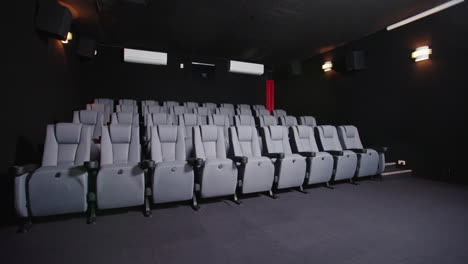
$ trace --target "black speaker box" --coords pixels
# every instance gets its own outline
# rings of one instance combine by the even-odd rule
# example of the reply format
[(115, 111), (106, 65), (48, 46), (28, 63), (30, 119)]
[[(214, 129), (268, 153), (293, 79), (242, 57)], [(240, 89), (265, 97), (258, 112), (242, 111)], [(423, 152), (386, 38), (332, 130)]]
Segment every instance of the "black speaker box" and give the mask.
[(96, 46), (96, 41), (93, 39), (88, 38), (84, 37), (80, 37), (78, 41), (77, 46), (76, 52), (79, 56), (88, 58), (92, 58), (95, 56)]
[(360, 50), (359, 51), (355, 51), (349, 52), (346, 56), (346, 67), (347, 71), (358, 71), (367, 69), (364, 51)]
[(69, 32), (72, 20), (72, 15), (70, 11), (66, 7), (62, 6), (57, 3), (42, 3), (39, 7), (36, 19), (36, 27), (40, 30), (49, 34), (54, 38), (62, 40), (66, 39), (68, 32)]

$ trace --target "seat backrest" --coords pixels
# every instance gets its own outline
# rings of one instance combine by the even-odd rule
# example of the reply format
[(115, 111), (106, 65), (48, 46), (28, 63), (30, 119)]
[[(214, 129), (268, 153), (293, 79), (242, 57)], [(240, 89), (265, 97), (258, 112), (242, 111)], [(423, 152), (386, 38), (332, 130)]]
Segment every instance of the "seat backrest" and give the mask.
[(288, 131), (288, 127), (278, 126), (266, 126), (268, 127), (263, 127), (264, 143), (267, 153), (280, 153), (291, 154), (292, 152), (291, 147), (289, 142)]
[(173, 101), (164, 101), (163, 104), (163, 106), (167, 108), (168, 109), (169, 109), (175, 106), (179, 106), (179, 102)]
[(246, 104), (238, 104), (237, 107), (237, 109), (247, 109), (251, 110), (251, 109), (250, 105)]
[(103, 113), (101, 112), (89, 110), (82, 110), (80, 111), (74, 111), (73, 116), (73, 123), (78, 123), (89, 126), (91, 127), (92, 133), (93, 138), (98, 138), (100, 135), (101, 137), (102, 127), (104, 123)]
[(95, 100), (94, 98), (94, 103), (97, 104), (103, 104), (108, 106), (108, 109), (107, 109), (109, 112), (110, 113), (114, 112), (114, 100), (109, 98), (96, 98)]
[(304, 125), (308, 126), (315, 127), (317, 126), (316, 119), (312, 116), (301, 116), (299, 119), (299, 123), (300, 125)]
[(254, 110), (255, 117), (256, 116), (266, 116), (264, 115), (268, 116), (271, 115), (269, 110), (265, 109), (258, 109)]
[(110, 110), (111, 108), (109, 105), (105, 104), (98, 104), (95, 103), (91, 104), (87, 104), (86, 106), (86, 110), (90, 110), (99, 112), (103, 113), (104, 120), (104, 123), (108, 123), (110, 120), (111, 115), (112, 111)]
[(208, 107), (196, 107), (193, 112), (198, 115), (207, 116), (212, 114), (211, 108), (210, 110)]
[(225, 103), (221, 104), (220, 103), (220, 107), (229, 108), (233, 110), (233, 113), (235, 108), (233, 104)]
[(360, 138), (359, 133), (356, 127), (351, 125), (346, 125), (348, 126), (339, 126), (338, 129), (338, 134), (340, 141), (341, 144), (344, 149), (362, 149), (364, 148)]
[(236, 110), (236, 114), (239, 115), (252, 115), (252, 111), (248, 108), (240, 108)]
[(237, 125), (229, 128), (230, 143), (232, 151), (234, 156), (259, 157), (261, 156), (261, 152), (257, 130), (254, 126), (237, 126)]
[(277, 110), (273, 110), (273, 115), (276, 117), (287, 116), (287, 112), (285, 110), (279, 109), (275, 109)]
[(158, 102), (154, 100), (145, 100), (141, 101), (142, 106), (148, 106), (159, 105), (159, 102)]
[(205, 107), (206, 107), (211, 110), (211, 111), (213, 114), (216, 108), (217, 108), (217, 104), (213, 103), (203, 103), (202, 106)]
[(335, 127), (330, 125), (325, 125), (321, 126), (317, 126), (315, 129), (319, 139), (318, 144), (321, 148), (322, 150), (327, 151), (339, 151), (343, 150), (338, 137), (337, 131)]
[(90, 160), (91, 150), (91, 142), (92, 132), (91, 127), (76, 123), (58, 123), (54, 125), (52, 124), (47, 126), (46, 137), (44, 146), (44, 150), (42, 162), (42, 166), (73, 165), (83, 165), (84, 162)]
[(185, 130), (184, 137), (185, 141), (186, 155), (188, 157), (192, 157), (194, 156), (193, 149), (193, 127), (197, 126), (201, 124), (201, 121), (199, 116), (195, 114), (186, 114), (188, 113), (181, 115), (178, 116), (178, 126), (183, 127)]
[(181, 115), (187, 112), (185, 107), (183, 106), (174, 106), (170, 108), (170, 114), (173, 114), (175, 116)]
[(196, 158), (207, 159), (226, 159), (226, 150), (224, 132), (223, 128), (212, 125), (207, 125), (205, 126), (198, 126), (194, 127), (193, 133), (194, 139), (194, 149)]
[(264, 105), (253, 105), (252, 108), (254, 110), (259, 110), (266, 109)]
[(195, 102), (184, 102), (184, 104), (183, 104), (186, 109), (189, 110), (186, 112), (190, 113), (193, 111), (191, 110), (199, 106), (199, 103)]
[(151, 127), (151, 159), (157, 163), (169, 161), (173, 161), (180, 160), (178, 161), (186, 160), (185, 139), (184, 131), (183, 127), (170, 125), (160, 125)]
[(119, 105), (130, 105), (137, 106), (137, 104), (136, 100), (130, 99), (121, 99), (118, 101)]
[(294, 144), (293, 145), (293, 149), (298, 152), (317, 152), (320, 150), (319, 149), (316, 142), (314, 134), (314, 130), (312, 127), (308, 126), (294, 126), (289, 129), (292, 130), (293, 140)]
[(139, 126), (139, 121), (138, 114), (131, 113), (125, 112), (120, 112), (116, 113), (113, 113), (112, 116), (111, 123), (114, 124), (126, 124), (134, 126)]
[(167, 125), (174, 125), (174, 120), (173, 115), (164, 113), (154, 113), (150, 114), (147, 114), (146, 117), (145, 116), (147, 126)]
[(283, 117), (279, 117), (279, 123), (280, 125), (289, 127), (292, 126), (296, 126), (298, 125), (296, 117), (292, 116), (281, 116)]
[(139, 129), (140, 127), (122, 124), (111, 124), (111, 125), (103, 127), (101, 142), (101, 165), (116, 164), (136, 164), (141, 161), (141, 151)]
[(276, 117), (272, 116), (259, 116), (258, 118), (259, 122), (259, 126), (263, 127), (264, 126), (276, 126), (278, 123), (278, 121)]
[(146, 108), (145, 113), (145, 114), (158, 113), (166, 113), (166, 109), (164, 107), (157, 105), (148, 105), (144, 108)]
[(138, 114), (138, 110), (137, 106), (130, 104), (125, 104), (121, 105), (117, 105), (116, 108), (116, 112), (120, 112), (131, 113)]
[(234, 125), (237, 126), (255, 126), (255, 120), (253, 116), (249, 115), (238, 115), (234, 116)]
[(212, 114), (214, 115), (209, 116), (208, 120), (208, 124), (210, 125), (214, 125), (222, 128), (225, 134), (226, 134), (230, 125), (229, 118), (228, 116), (224, 115)]
[(220, 107), (215, 110), (215, 112), (216, 114), (221, 115), (234, 116), (235, 114), (234, 108), (222, 107)]

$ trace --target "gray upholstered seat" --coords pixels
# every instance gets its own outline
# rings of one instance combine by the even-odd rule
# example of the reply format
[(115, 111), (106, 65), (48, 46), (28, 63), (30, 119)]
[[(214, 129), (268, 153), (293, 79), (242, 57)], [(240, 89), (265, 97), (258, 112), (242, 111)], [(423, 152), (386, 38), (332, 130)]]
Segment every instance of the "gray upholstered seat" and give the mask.
[(226, 107), (220, 107), (215, 110), (215, 114), (219, 115), (223, 115), (227, 116), (229, 121), (229, 125), (232, 125), (233, 123), (233, 118), (235, 114), (235, 112), (234, 108)]
[[(158, 107), (157, 111), (161, 107), (159, 106), (159, 102), (152, 100), (143, 100), (145, 101), (141, 101), (141, 103), (142, 115), (145, 116), (148, 112), (148, 107)], [(153, 110), (154, 112), (154, 109)]]
[(145, 106), (144, 114), (143, 113), (144, 120), (144, 124), (146, 127), (147, 123), (147, 117), (149, 114), (160, 113), (166, 113), (166, 111), (164, 107), (157, 105), (148, 105), (150, 106)]
[[(281, 189), (295, 187), (300, 187), (303, 185), (306, 174), (306, 159), (298, 154), (293, 154), (290, 146), (288, 134), (288, 128), (281, 126), (266, 126), (268, 127), (263, 127), (264, 147), (266, 155), (269, 155), (275, 163), (275, 178), (276, 188)], [(276, 157), (275, 155), (281, 155)], [(280, 156), (284, 155), (284, 157)]]
[(185, 130), (183, 126), (163, 125), (160, 125), (151, 127), (151, 158), (156, 164), (152, 178), (153, 203), (162, 203), (189, 200), (193, 198), (194, 184), (194, 173), (193, 169), (187, 162), (185, 142)]
[(91, 127), (93, 140), (91, 144), (91, 160), (99, 161), (100, 147), (100, 138), (102, 130), (103, 122), (103, 113), (95, 111), (89, 110), (82, 110), (80, 111), (74, 111), (73, 118), (73, 123), (79, 123)]
[(203, 103), (202, 106), (204, 107), (208, 107), (206, 108), (210, 109), (211, 113), (214, 113), (217, 107), (218, 107), (216, 103), (211, 103), (207, 102), (209, 103)]
[(293, 150), (298, 153), (307, 156), (307, 169), (306, 184), (328, 183), (331, 179), (333, 174), (334, 161), (332, 155), (328, 153), (319, 151), (314, 135), (313, 128), (308, 126), (294, 126), (289, 129), (292, 130)]
[(383, 172), (385, 165), (385, 155), (383, 152), (379, 153), (374, 149), (364, 148), (360, 138), (358, 130), (355, 126), (338, 126), (338, 133), (340, 140), (341, 144), (344, 149), (354, 151), (357, 155), (358, 159), (358, 163), (356, 176), (358, 177), (371, 176), (379, 174)]
[(111, 123), (114, 124), (128, 124), (134, 126), (139, 126), (139, 119), (138, 114), (131, 113), (127, 112), (116, 112), (118, 113), (113, 113), (112, 116)]
[(151, 150), (151, 127), (159, 125), (174, 125), (175, 121), (173, 115), (164, 113), (153, 113), (151, 114), (147, 114), (145, 117), (145, 122), (146, 124), (144, 134), (145, 132), (144, 137), (145, 151), (149, 154)]
[(212, 114), (212, 110), (207, 107), (197, 107), (193, 109), (193, 113), (199, 115), (201, 123), (199, 124), (202, 125), (207, 125), (208, 123), (208, 117)]
[(203, 160), (203, 164), (199, 171), (196, 182), (200, 191), (200, 196), (204, 198), (233, 195), (235, 196), (235, 192), (237, 184), (237, 169), (233, 161), (226, 158), (226, 153), (224, 131), (222, 127), (212, 126), (200, 126), (194, 127), (194, 145), (195, 157)]
[(131, 105), (137, 107), (137, 101), (132, 99), (119, 99), (118, 102), (119, 105)]
[(235, 126), (229, 128), (230, 134), (230, 140), (234, 157), (247, 157), (247, 161), (245, 164), (241, 164), (238, 169), (239, 175), (238, 174), (240, 190), (242, 194), (271, 191), (274, 179), (274, 166), (270, 159), (262, 156), (259, 141), (257, 130), (254, 126), (248, 125), (246, 126)]
[(240, 108), (236, 109), (236, 115), (251, 115), (252, 117), (252, 110), (251, 112), (250, 108)]
[(260, 110), (265, 109), (266, 110), (265, 106), (263, 105), (253, 105), (252, 108), (254, 110)]
[(185, 139), (186, 153), (186, 157), (193, 157), (194, 155), (192, 145), (193, 147), (193, 127), (196, 126), (200, 125), (201, 121), (199, 116), (195, 114), (183, 114), (178, 117), (178, 121), (177, 125), (185, 128)]
[(313, 127), (316, 127), (317, 125), (316, 119), (312, 116), (301, 116), (299, 119), (299, 124), (302, 125)]
[(167, 112), (169, 112), (171, 108), (175, 106), (179, 106), (179, 102), (173, 101), (164, 101), (163, 103), (163, 107), (166, 108)]
[[(105, 105), (104, 114), (104, 123), (106, 123), (110, 122), (110, 117), (111, 115), (114, 111), (115, 110), (114, 105), (114, 101), (113, 99), (105, 98), (97, 98), (95, 99), (94, 100), (94, 104), (103, 104)], [(89, 110), (95, 110), (93, 109), (86, 109)]]
[(235, 108), (233, 104), (226, 103), (222, 103), (221, 105), (220, 103), (220, 107), (227, 108), (229, 108), (233, 110), (234, 112)]
[(266, 116), (264, 115), (268, 116), (271, 115), (269, 110), (265, 109), (258, 109), (254, 110), (255, 117), (256, 116)]
[(15, 177), (15, 203), (16, 213), (21, 217), (43, 216), (85, 212), (87, 211), (88, 173), (82, 164), (90, 159), (92, 130), (91, 127), (76, 123), (59, 123), (55, 125), (48, 125), (47, 127), (42, 164), (40, 168), (30, 174), (26, 173)]
[(285, 110), (279, 109), (275, 109), (277, 110), (273, 110), (273, 116), (278, 117), (287, 116), (287, 112)]
[(185, 107), (183, 106), (173, 106), (172, 108), (171, 106), (169, 113), (173, 115), (175, 117), (176, 121), (178, 116), (183, 114), (188, 113)]
[(258, 119), (259, 126), (263, 127), (264, 126), (275, 126), (279, 123), (278, 122), (277, 118), (273, 116), (268, 115), (266, 116), (259, 116)]
[(117, 208), (144, 205), (145, 201), (145, 182), (144, 171), (139, 164), (141, 160), (141, 150), (139, 136), (139, 127), (135, 126), (118, 124), (112, 124), (104, 127), (101, 139), (101, 167), (97, 176), (96, 186), (97, 208), (102, 209)]
[(250, 105), (246, 104), (238, 104), (237, 107), (237, 109), (247, 109), (251, 110), (251, 109)]
[(347, 150), (343, 150), (339, 140), (337, 131), (334, 126), (326, 125), (316, 127), (316, 131), (318, 135), (318, 144), (321, 148), (322, 151), (328, 152), (333, 155), (334, 159), (334, 173), (333, 180), (352, 179), (356, 173), (357, 163), (357, 156), (354, 152)]
[[(223, 129), (224, 135), (228, 135), (228, 129), (230, 126), (229, 117), (225, 115), (212, 114), (214, 115), (209, 116), (208, 119), (208, 124), (210, 125), (214, 125)], [(229, 142), (228, 137), (225, 137), (226, 144), (226, 148), (229, 144)]]
[(186, 113), (193, 113), (193, 109), (197, 107), (199, 107), (199, 103), (195, 102), (184, 102), (183, 105), (186, 109)]
[(279, 124), (283, 126), (291, 127), (292, 126), (296, 126), (298, 125), (297, 120), (295, 116), (282, 116), (278, 118), (279, 120)]
[(104, 120), (103, 120), (105, 124), (109, 123), (111, 118), (111, 113), (113, 112), (109, 110), (109, 106), (105, 104), (98, 104), (95, 103), (91, 104), (87, 104), (86, 106), (86, 110), (88, 110), (100, 112), (103, 114)]
[(234, 116), (234, 125), (237, 126), (243, 126), (247, 125), (250, 126), (254, 126), (255, 128), (255, 120), (253, 116), (249, 115), (238, 115)]
[(136, 105), (130, 104), (124, 104), (120, 105), (117, 105), (116, 108), (116, 112), (130, 113), (137, 114), (138, 114), (138, 107)]

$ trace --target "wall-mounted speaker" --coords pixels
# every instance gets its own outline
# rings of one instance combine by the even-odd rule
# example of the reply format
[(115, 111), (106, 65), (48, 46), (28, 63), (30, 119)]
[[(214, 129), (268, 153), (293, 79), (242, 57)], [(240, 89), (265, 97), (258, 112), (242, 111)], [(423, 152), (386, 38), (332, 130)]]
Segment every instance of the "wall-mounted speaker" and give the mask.
[(95, 56), (96, 48), (96, 40), (84, 37), (80, 37), (78, 41), (76, 52), (79, 56), (88, 58), (92, 58)]
[(360, 50), (356, 51), (354, 51), (347, 53), (346, 58), (346, 67), (347, 71), (358, 71), (367, 69), (365, 55), (364, 51)]
[(72, 20), (72, 15), (70, 11), (66, 7), (62, 6), (57, 3), (42, 3), (39, 7), (38, 12), (36, 18), (36, 27), (40, 30), (47, 33), (53, 37), (62, 40), (66, 39), (68, 32), (69, 32)]

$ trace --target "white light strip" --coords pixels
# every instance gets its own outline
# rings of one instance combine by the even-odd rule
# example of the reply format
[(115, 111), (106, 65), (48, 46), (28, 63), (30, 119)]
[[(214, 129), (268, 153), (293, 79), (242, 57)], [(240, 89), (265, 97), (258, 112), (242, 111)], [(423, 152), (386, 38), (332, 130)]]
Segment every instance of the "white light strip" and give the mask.
[(163, 65), (167, 65), (167, 53), (149, 51), (141, 50), (130, 49), (124, 48), (124, 60), (125, 62), (136, 63), (146, 64)]
[(397, 23), (391, 25), (386, 28), (389, 31), (407, 24), (425, 17), (441, 11), (448, 8), (461, 3), (465, 1), (463, 0), (452, 0), (448, 2), (423, 12), (416, 15), (403, 20)]
[(216, 65), (214, 64), (205, 63), (197, 62), (192, 62), (192, 64), (197, 65), (212, 66), (214, 67)]
[(264, 73), (264, 65), (262, 64), (244, 62), (231, 60), (229, 64), (229, 72), (236, 73), (248, 74), (257, 75), (263, 75)]

